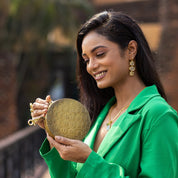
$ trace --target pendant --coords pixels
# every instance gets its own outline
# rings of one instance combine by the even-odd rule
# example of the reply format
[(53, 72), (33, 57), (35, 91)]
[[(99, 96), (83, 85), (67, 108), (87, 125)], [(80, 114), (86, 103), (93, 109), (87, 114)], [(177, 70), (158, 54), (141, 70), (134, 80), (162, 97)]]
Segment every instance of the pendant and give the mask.
[(110, 128), (110, 125), (108, 123), (106, 128), (108, 132)]
[(109, 131), (110, 127), (111, 129), (112, 121), (110, 121), (106, 124), (107, 128), (106, 126), (107, 131)]

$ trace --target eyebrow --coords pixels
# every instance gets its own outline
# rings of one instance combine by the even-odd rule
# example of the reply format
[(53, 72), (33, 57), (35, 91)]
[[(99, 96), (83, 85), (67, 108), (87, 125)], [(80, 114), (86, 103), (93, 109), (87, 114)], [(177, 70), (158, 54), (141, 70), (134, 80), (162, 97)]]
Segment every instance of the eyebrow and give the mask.
[[(108, 48), (105, 46), (100, 45), (95, 47), (91, 50), (91, 54), (92, 53), (99, 48)], [(86, 56), (85, 52), (84, 54), (83, 52), (82, 56)]]

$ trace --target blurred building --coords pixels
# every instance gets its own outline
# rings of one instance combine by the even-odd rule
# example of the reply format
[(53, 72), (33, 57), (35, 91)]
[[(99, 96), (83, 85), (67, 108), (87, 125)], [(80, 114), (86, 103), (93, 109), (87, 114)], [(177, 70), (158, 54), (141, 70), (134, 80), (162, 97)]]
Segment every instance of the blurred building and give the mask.
[[(12, 56), (4, 51), (0, 48), (0, 132), (0, 138), (1, 138), (17, 130), (18, 126), (17, 112), (15, 104), (16, 102), (17, 85), (16, 74), (16, 64), (13, 56)], [(8, 3), (6, 0), (2, 0), (0, 4), (0, 44), (4, 42), (1, 41), (1, 36), (3, 36), (2, 29), (6, 21), (8, 14)]]
[(76, 0), (72, 1), (68, 0), (64, 1), (55, 1), (47, 0), (44, 4), (43, 0), (30, 1), (32, 0), (20, 1), (13, 1), (1, 0), (0, 3), (0, 99), (0, 139), (18, 130), (28, 126), (27, 121), (31, 118), (30, 114), (29, 105), (30, 102), (34, 102), (37, 97), (44, 98), (50, 93), (54, 99), (65, 97), (78, 98), (78, 92), (76, 88), (75, 75), (75, 60), (76, 54), (73, 48), (73, 42), (79, 25), (91, 12), (91, 6), (86, 0)]
[(1, 130), (0, 134), (0, 138), (1, 138), (17, 130), (18, 126), (19, 123), (17, 118), (16, 101), (17, 86), (16, 73), (16, 66), (13, 60), (12, 61), (12, 56), (8, 56), (1, 54), (0, 55), (0, 130)]

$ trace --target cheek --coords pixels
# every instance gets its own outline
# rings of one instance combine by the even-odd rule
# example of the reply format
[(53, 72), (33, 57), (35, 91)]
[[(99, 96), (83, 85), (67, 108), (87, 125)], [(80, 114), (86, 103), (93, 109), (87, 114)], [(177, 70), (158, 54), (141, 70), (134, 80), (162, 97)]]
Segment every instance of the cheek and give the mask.
[(128, 74), (128, 66), (126, 62), (125, 63), (124, 59), (121, 59), (116, 62), (114, 62), (109, 66), (111, 66), (111, 70), (112, 76), (118, 77), (117, 76), (123, 77)]
[(109, 60), (111, 61), (107, 63), (107, 66), (111, 66), (110, 67), (111, 72), (114, 72), (120, 70), (121, 67), (122, 69), (121, 65), (117, 59), (115, 60)]
[(86, 70), (90, 75), (90, 70), (87, 64), (86, 65)]

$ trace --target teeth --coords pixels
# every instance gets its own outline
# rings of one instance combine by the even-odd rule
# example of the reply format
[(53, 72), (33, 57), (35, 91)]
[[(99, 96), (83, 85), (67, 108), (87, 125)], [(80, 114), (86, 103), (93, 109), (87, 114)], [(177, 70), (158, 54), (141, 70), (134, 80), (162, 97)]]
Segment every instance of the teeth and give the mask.
[(102, 72), (100, 73), (95, 75), (95, 77), (100, 77), (106, 72)]

